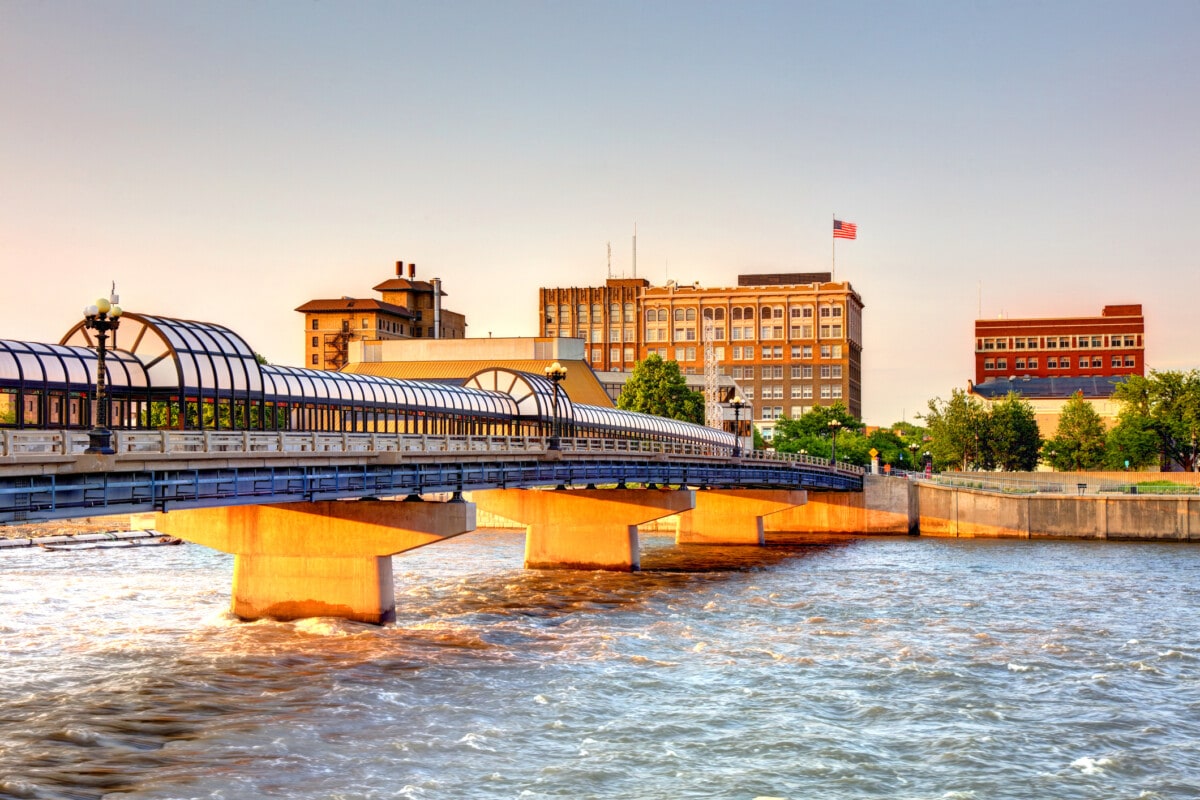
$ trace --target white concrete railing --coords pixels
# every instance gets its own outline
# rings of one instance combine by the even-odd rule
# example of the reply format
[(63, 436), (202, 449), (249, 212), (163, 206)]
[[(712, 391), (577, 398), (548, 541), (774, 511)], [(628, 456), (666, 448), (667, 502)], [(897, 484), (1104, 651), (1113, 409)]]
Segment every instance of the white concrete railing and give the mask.
[[(117, 455), (156, 455), (246, 453), (406, 453), (474, 452), (483, 453), (545, 453), (548, 449), (548, 437), (526, 437), (361, 433), (189, 431), (157, 430), (153, 431), (113, 431), (112, 445)], [(0, 433), (0, 457), (70, 456), (83, 454), (89, 444), (88, 432), (55, 430), (5, 430)], [(717, 448), (696, 444), (584, 437), (560, 439), (561, 451), (569, 453), (605, 453), (728, 456)]]
[[(524, 437), (412, 434), (306, 432), (195, 431), (156, 430), (152, 431), (113, 431), (112, 445), (118, 455), (263, 454), (442, 453), (519, 453), (542, 454), (548, 451), (549, 437)], [(730, 458), (725, 448), (690, 443), (584, 437), (561, 437), (561, 452), (572, 454), (678, 455)], [(35, 460), (39, 457), (82, 455), (90, 443), (87, 431), (41, 430), (2, 430), (0, 434), (0, 457), (11, 457), (15, 460)], [(828, 459), (803, 454), (778, 453), (771, 451), (747, 451), (742, 454), (743, 461), (829, 467)], [(861, 467), (839, 462), (837, 469), (844, 473), (863, 474)]]

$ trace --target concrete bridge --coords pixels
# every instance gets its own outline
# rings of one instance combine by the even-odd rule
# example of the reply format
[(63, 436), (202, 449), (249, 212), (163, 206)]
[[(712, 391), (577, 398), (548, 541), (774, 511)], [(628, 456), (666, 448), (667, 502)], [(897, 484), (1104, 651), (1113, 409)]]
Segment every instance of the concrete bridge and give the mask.
[(676, 543), (763, 545), (765, 519), (806, 505), (810, 491), (826, 496), (862, 493), (865, 480), (861, 469), (811, 458), (755, 453), (738, 458), (682, 443), (593, 438), (560, 438), (552, 450), (542, 437), (207, 431), (115, 431), (114, 455), (85, 454), (86, 432), (6, 430), (0, 440), (0, 522), (31, 521), (117, 513), (153, 513), (150, 524), (158, 530), (235, 555), (232, 609), (240, 618), (334, 616), (377, 623), (395, 618), (391, 556), (475, 530), (477, 507), (526, 525), (526, 567), (635, 570), (639, 567), (638, 526), (670, 515), (677, 519)]

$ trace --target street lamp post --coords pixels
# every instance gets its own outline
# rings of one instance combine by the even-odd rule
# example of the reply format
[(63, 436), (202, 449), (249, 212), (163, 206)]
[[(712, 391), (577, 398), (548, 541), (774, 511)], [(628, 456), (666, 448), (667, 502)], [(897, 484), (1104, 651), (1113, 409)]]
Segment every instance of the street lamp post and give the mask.
[(740, 415), (741, 410), (747, 405), (740, 396), (735, 396), (730, 405), (733, 409), (735, 417), (734, 431), (735, 435), (735, 443), (733, 449), (733, 457), (741, 457)]
[(836, 449), (837, 435), (843, 423), (836, 419), (831, 419), (828, 423), (831, 433), (831, 453), (830, 466), (836, 466)]
[(96, 409), (92, 428), (89, 432), (89, 445), (84, 452), (91, 454), (111, 454), (115, 452), (112, 446), (112, 432), (107, 426), (111, 418), (105, 364), (108, 332), (118, 328), (122, 311), (118, 305), (103, 298), (98, 298), (95, 303), (84, 309), (84, 326), (97, 332), (97, 364), (95, 398)]
[(552, 433), (547, 445), (548, 450), (561, 450), (560, 431), (560, 423), (558, 407), (559, 385), (561, 381), (565, 379), (568, 370), (556, 361), (545, 368), (545, 375), (553, 384), (552, 407)]
[(908, 448), (910, 452), (911, 468), (915, 472), (919, 466), (916, 456), (917, 450), (919, 449), (919, 445), (915, 442), (908, 444)]

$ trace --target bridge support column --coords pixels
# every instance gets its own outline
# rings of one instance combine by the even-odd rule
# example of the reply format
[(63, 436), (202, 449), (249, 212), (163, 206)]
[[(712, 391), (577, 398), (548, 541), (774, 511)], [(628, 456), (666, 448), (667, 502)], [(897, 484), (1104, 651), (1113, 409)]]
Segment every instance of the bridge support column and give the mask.
[(707, 490), (696, 492), (695, 508), (679, 515), (676, 544), (760, 545), (764, 543), (764, 517), (804, 504), (808, 495), (802, 490)]
[(696, 493), (689, 490), (625, 489), (543, 490), (507, 489), (472, 492), (472, 498), (479, 508), (526, 525), (525, 568), (552, 569), (556, 568), (633, 571), (640, 568), (638, 525), (693, 508)]
[(475, 530), (475, 505), (461, 502), (320, 501), (310, 502), (173, 511), (157, 515), (155, 528), (165, 533), (235, 555), (231, 611), (242, 619), (274, 618), (283, 619), (329, 616), (379, 624), (396, 619), (391, 555)]

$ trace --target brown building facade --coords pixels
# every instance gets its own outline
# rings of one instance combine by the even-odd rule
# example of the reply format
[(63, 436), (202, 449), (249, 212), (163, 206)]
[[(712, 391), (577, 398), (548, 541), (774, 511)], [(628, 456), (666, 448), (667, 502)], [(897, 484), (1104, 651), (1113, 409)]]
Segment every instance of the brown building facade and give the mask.
[(465, 315), (442, 308), (442, 299), (447, 294), (442, 290), (440, 279), (434, 278), (427, 282), (416, 279), (416, 264), (407, 264), (408, 276), (404, 276), (405, 264), (397, 261), (395, 276), (373, 287), (374, 291), (381, 293), (381, 299), (365, 299), (349, 297), (310, 300), (294, 310), (304, 314), (305, 365), (312, 368), (339, 370), (348, 363), (350, 342), (363, 339), (464, 338), (466, 330)]
[(1144, 319), (1141, 304), (1106, 305), (1099, 317), (975, 320), (975, 384), (1013, 377), (1046, 378), (1072, 378), (1144, 375), (1145, 365)]
[(541, 335), (584, 338), (587, 361), (596, 371), (629, 372), (638, 361), (653, 353), (677, 362), (684, 374), (703, 375), (705, 360), (705, 329), (707, 324), (719, 374), (732, 376), (753, 408), (753, 416), (767, 432), (775, 418), (800, 416), (814, 406), (842, 402), (853, 415), (861, 417), (862, 299), (848, 282), (832, 283), (829, 272), (739, 276), (739, 286), (726, 288), (705, 288), (697, 284), (654, 287), (642, 279), (609, 280), (604, 287), (540, 290)]

